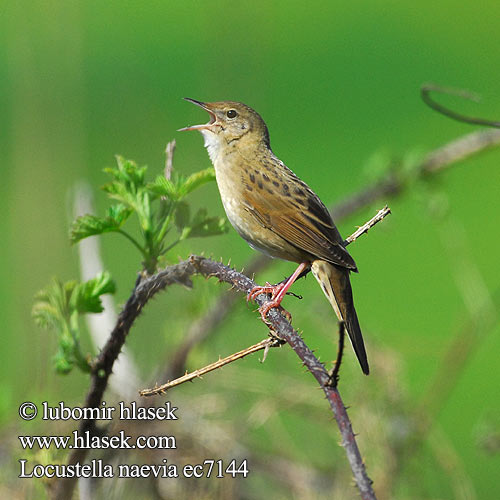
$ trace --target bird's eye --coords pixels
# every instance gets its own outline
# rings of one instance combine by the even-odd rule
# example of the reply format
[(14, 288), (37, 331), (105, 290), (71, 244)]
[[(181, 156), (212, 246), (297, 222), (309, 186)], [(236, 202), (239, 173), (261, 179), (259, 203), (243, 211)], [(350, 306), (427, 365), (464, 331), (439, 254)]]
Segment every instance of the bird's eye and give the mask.
[(228, 110), (226, 114), (228, 118), (234, 118), (238, 115), (237, 114), (236, 110), (232, 109), (231, 109), (229, 110)]

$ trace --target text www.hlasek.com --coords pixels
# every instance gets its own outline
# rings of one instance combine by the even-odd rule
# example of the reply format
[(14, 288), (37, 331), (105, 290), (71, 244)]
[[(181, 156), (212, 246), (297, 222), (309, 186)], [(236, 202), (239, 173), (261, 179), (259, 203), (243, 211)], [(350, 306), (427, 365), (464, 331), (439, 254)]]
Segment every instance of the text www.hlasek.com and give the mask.
[(92, 435), (87, 431), (80, 435), (78, 431), (74, 431), (70, 436), (18, 436), (23, 449), (32, 449), (35, 447), (42, 449), (48, 449), (52, 447), (59, 449), (155, 449), (176, 449), (176, 441), (174, 436), (160, 435), (145, 436), (141, 435), (134, 438), (121, 431), (116, 435), (108, 436), (98, 436)]

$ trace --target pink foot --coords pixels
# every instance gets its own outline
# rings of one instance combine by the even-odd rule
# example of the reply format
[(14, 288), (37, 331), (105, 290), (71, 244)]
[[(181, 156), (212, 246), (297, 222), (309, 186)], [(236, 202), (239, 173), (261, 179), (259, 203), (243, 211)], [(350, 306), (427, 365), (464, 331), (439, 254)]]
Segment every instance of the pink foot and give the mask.
[(273, 286), (269, 283), (267, 281), (265, 286), (256, 286), (248, 293), (247, 297), (247, 301), (252, 300), (254, 302), (257, 296), (263, 293), (270, 294), (273, 301), (285, 285), (282, 283)]
[[(268, 312), (273, 308), (281, 307), (280, 305), (284, 295), (281, 293), (285, 287), (287, 283), (280, 283), (273, 286), (266, 282), (266, 286), (256, 286), (248, 293), (247, 297), (247, 301), (251, 300), (255, 301), (257, 296), (263, 293), (271, 295), (271, 301), (265, 304), (259, 308), (259, 312), (263, 321), (267, 323), (266, 317)], [(282, 309), (284, 313), (288, 318), (291, 322), (291, 317), (290, 313)]]
[[(260, 307), (259, 311), (264, 322), (267, 323), (266, 316), (270, 309), (280, 307), (280, 305), (289, 288), (300, 275), (304, 271), (309, 267), (309, 262), (302, 262), (290, 277), (285, 281), (273, 286), (268, 283), (264, 287), (257, 286), (252, 289), (247, 296), (247, 300), (255, 300), (258, 295), (262, 293), (271, 294), (271, 301)], [(283, 310), (285, 314), (288, 318), (291, 322), (291, 314)]]

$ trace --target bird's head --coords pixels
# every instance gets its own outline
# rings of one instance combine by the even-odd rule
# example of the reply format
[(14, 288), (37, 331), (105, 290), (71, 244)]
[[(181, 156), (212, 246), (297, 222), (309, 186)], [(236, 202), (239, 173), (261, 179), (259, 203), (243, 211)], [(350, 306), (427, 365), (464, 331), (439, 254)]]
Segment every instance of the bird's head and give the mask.
[(263, 145), (269, 149), (269, 135), (267, 127), (258, 113), (243, 103), (231, 101), (224, 101), (207, 103), (188, 98), (184, 99), (193, 103), (207, 111), (210, 116), (209, 122), (205, 124), (190, 126), (180, 129), (180, 131), (195, 130), (199, 130), (203, 135), (205, 139), (205, 145), (208, 147), (215, 146), (219, 148), (228, 145), (238, 146), (239, 144), (247, 146), (251, 144), (258, 146)]

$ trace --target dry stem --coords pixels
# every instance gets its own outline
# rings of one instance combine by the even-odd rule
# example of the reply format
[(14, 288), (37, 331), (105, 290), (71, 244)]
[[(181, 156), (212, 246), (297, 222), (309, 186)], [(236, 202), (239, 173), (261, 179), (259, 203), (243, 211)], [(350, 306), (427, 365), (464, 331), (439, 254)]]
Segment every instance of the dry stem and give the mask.
[(173, 140), (167, 143), (165, 151), (166, 155), (164, 175), (166, 179), (170, 180), (172, 175), (173, 167), (173, 158), (176, 146), (176, 141), (174, 138)]
[(167, 390), (197, 378), (201, 378), (205, 374), (220, 368), (232, 362), (243, 358), (248, 355), (261, 350), (280, 345), (279, 340), (271, 337), (268, 337), (260, 342), (231, 355), (210, 364), (200, 369), (194, 371), (176, 379), (154, 388), (142, 390), (138, 393), (142, 396), (151, 396), (165, 393)]
[(367, 233), (369, 229), (370, 229), (379, 222), (386, 216), (391, 213), (390, 208), (386, 205), (384, 208), (379, 210), (375, 216), (371, 218), (368, 222), (361, 226), (352, 234), (344, 241), (344, 246), (346, 246), (353, 242), (362, 235)]

